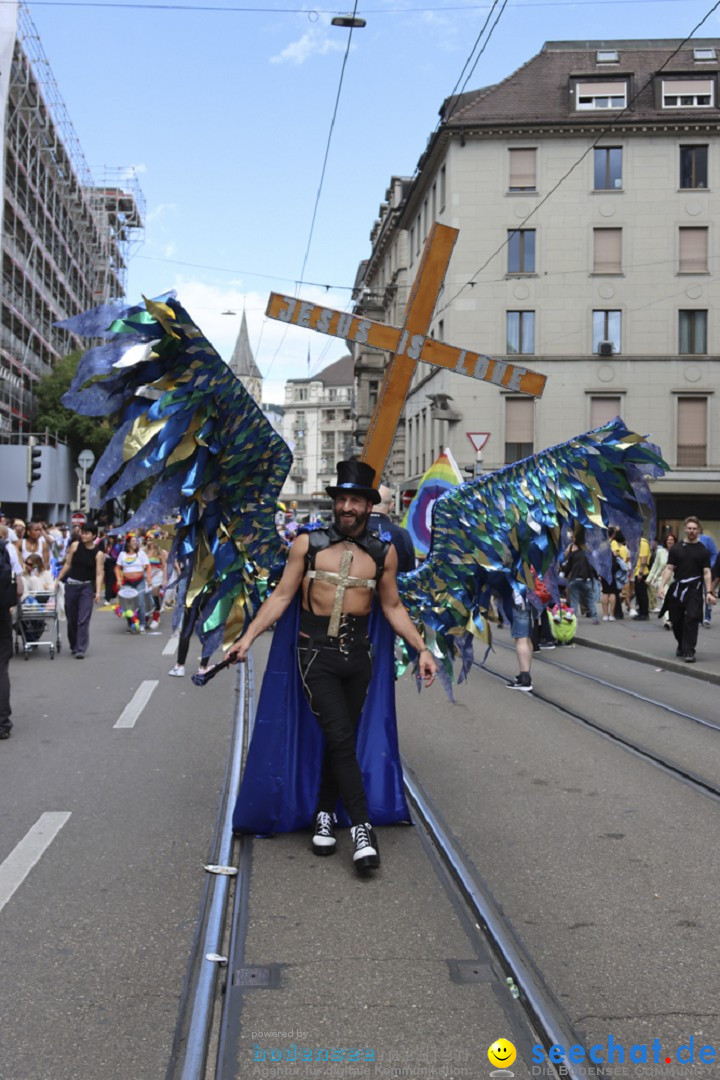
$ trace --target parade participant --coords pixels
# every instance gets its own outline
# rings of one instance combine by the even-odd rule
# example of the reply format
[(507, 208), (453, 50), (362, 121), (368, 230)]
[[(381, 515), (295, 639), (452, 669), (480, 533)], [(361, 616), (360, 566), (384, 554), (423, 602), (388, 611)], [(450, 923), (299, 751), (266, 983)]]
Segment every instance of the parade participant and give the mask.
[(71, 653), (78, 659), (84, 659), (89, 643), (89, 625), (93, 609), (93, 597), (99, 603), (102, 595), (104, 575), (104, 552), (96, 543), (98, 529), (95, 523), (84, 523), (80, 528), (80, 540), (72, 542), (68, 549), (65, 562), (58, 575), (57, 582), (65, 580), (65, 609), (68, 640)]
[(715, 597), (713, 593), (709, 551), (699, 540), (700, 524), (697, 517), (689, 516), (684, 520), (685, 540), (671, 547), (661, 581), (662, 592), (674, 569), (674, 582), (666, 595), (662, 611), (669, 610), (673, 630), (677, 643), (676, 655), (687, 663), (695, 663), (695, 654), (699, 625), (703, 618), (705, 603), (715, 606)]
[(377, 504), (377, 509), (371, 514), (369, 522), (370, 528), (374, 531), (384, 531), (390, 533), (391, 541), (397, 552), (398, 558), (398, 573), (404, 573), (415, 569), (416, 564), (415, 553), (412, 538), (407, 529), (391, 521), (389, 515), (393, 508), (392, 490), (386, 485), (381, 484), (378, 489), (381, 501)]
[(152, 591), (152, 623), (158, 623), (162, 607), (162, 597), (167, 584), (167, 553), (161, 546), (159, 541), (162, 537), (161, 529), (152, 529), (145, 536), (144, 550), (148, 558), (150, 566), (150, 583)]
[(325, 736), (325, 750), (315, 815), (314, 852), (320, 855), (332, 854), (337, 846), (334, 831), (336, 805), (340, 797), (349, 816), (354, 847), (353, 862), (359, 871), (379, 866), (378, 841), (368, 817), (367, 802), (355, 746), (356, 730), (372, 673), (368, 622), (374, 591), (389, 625), (419, 654), (418, 672), (428, 686), (434, 681), (437, 665), (400, 601), (397, 589), (397, 554), (387, 534), (375, 534), (366, 529), (372, 505), (381, 499), (374, 485), (374, 470), (366, 463), (351, 460), (338, 463), (338, 485), (326, 489), (334, 501), (334, 524), (301, 534), (294, 542), (281, 581), (228, 655), (244, 661), (254, 640), (281, 617), (299, 590), (303, 589), (297, 652), (305, 694)]
[(146, 633), (146, 595), (151, 586), (151, 569), (147, 554), (140, 549), (138, 537), (134, 534), (128, 534), (124, 549), (117, 557), (115, 571), (118, 587), (129, 586), (137, 591), (138, 624), (131, 623), (129, 630), (134, 633), (136, 624), (138, 633)]
[(8, 541), (8, 527), (1, 524), (0, 529), (0, 740), (7, 740), (10, 736), (12, 727), (10, 697), (9, 663), (13, 650), (12, 612), (23, 593), (21, 567), (15, 547)]

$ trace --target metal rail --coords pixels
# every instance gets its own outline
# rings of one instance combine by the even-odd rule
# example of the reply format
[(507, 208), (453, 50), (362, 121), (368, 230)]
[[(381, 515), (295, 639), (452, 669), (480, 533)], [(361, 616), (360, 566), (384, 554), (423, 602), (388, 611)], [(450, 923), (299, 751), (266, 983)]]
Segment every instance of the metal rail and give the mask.
[[(231, 879), (227, 874), (207, 874), (200, 907), (200, 915), (192, 948), (169, 1067), (165, 1080), (202, 1080), (206, 1075), (211, 1033), (213, 1024), (219, 967), (224, 966), (219, 958), (224, 940)], [(221, 796), (210, 863), (214, 865), (229, 866), (233, 851), (232, 817), (235, 796), (238, 789), (247, 728), (247, 716), (252, 695), (252, 658), (238, 667), (237, 703), (234, 720), (230, 754)]]
[[(410, 767), (403, 761), (405, 787), (417, 815), (430, 838), (437, 855), (450, 874), (484, 933), (494, 954), (520, 991), (519, 1004), (524, 1009), (546, 1050), (555, 1044), (567, 1047), (582, 1041), (573, 1031), (565, 1015), (522, 947), (491, 895)], [(573, 1080), (585, 1080), (584, 1073), (574, 1069), (573, 1063), (563, 1062), (562, 1075)]]

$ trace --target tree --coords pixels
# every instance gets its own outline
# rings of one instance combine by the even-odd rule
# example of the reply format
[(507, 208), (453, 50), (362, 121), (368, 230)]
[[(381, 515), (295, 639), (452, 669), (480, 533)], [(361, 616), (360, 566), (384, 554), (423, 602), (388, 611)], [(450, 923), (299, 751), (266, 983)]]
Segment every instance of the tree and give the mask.
[(41, 432), (47, 428), (51, 433), (56, 434), (67, 443), (75, 457), (84, 449), (92, 449), (97, 461), (113, 435), (113, 430), (106, 418), (82, 416), (65, 408), (61, 403), (62, 396), (69, 388), (83, 352), (76, 351), (63, 358), (56, 363), (51, 373), (40, 380), (34, 392), (34, 410), (33, 429)]

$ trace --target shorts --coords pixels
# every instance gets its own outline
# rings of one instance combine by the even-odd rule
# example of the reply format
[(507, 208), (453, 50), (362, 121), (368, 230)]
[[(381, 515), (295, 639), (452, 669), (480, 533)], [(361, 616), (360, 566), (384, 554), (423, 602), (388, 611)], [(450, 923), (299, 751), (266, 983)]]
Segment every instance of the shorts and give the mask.
[(515, 607), (513, 611), (510, 628), (511, 635), (513, 639), (531, 637), (531, 613), (527, 607)]

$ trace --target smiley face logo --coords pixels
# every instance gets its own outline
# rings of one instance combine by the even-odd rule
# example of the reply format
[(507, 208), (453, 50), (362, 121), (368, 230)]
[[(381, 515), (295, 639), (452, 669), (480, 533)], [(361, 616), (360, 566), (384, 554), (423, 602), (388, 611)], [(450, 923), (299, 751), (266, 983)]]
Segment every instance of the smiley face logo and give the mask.
[(516, 1058), (516, 1049), (514, 1045), (506, 1039), (499, 1037), (488, 1049), (488, 1059), (493, 1066), (501, 1068), (509, 1068), (514, 1062)]

